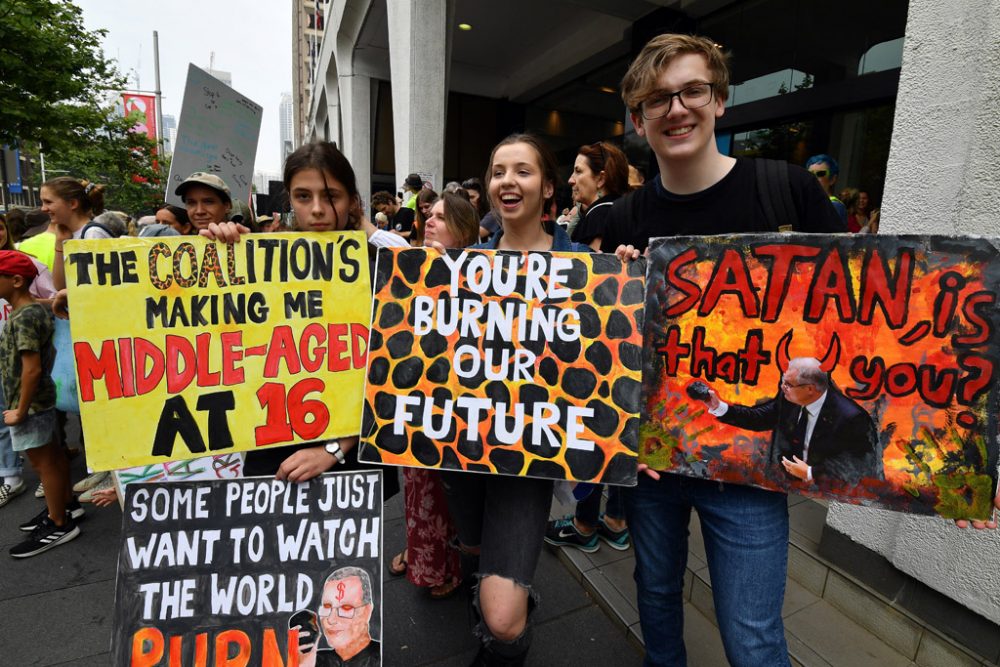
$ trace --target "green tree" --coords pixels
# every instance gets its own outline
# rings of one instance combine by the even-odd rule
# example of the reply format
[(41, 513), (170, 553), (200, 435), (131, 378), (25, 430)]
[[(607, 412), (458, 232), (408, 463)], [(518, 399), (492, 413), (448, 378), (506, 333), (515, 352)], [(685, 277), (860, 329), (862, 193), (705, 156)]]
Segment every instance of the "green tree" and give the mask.
[(163, 200), (163, 187), (169, 168), (169, 160), (155, 159), (155, 143), (144, 134), (132, 132), (137, 119), (122, 117), (116, 108), (103, 109), (103, 123), (91, 131), (79, 133), (78, 140), (57, 152), (46, 152), (45, 157), (49, 176), (66, 174), (105, 185), (105, 208), (124, 211), (131, 214), (150, 209)]
[(107, 115), (94, 101), (108, 98), (108, 92), (124, 88), (125, 80), (101, 52), (100, 43), (106, 30), (87, 31), (83, 25), (81, 10), (67, 0), (4, 0), (0, 6), (0, 143), (19, 145), (30, 142), (39, 144), (44, 152), (58, 151), (79, 140), (87, 137), (104, 124)]

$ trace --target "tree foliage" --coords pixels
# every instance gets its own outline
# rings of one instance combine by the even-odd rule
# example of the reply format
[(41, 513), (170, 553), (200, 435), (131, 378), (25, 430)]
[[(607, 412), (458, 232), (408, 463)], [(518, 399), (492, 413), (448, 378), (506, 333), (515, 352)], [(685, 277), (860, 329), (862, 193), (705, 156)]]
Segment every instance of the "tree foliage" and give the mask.
[(0, 142), (13, 145), (30, 142), (38, 143), (47, 152), (60, 150), (68, 144), (84, 139), (102, 125), (106, 117), (100, 105), (111, 91), (121, 90), (126, 82), (112, 63), (105, 58), (99, 45), (106, 31), (100, 30), (89, 32), (84, 28), (81, 10), (67, 0), (4, 0), (0, 7)]
[(155, 158), (155, 143), (144, 134), (131, 131), (137, 121), (134, 117), (124, 118), (116, 108), (102, 109), (103, 123), (98, 128), (80, 135), (78, 140), (58, 151), (45, 153), (46, 167), (50, 177), (67, 174), (105, 185), (105, 207), (133, 214), (150, 209), (163, 200), (163, 187), (170, 163)]
[(155, 169), (152, 158), (156, 146), (143, 134), (131, 132), (136, 120), (122, 118), (117, 93), (127, 85), (113, 62), (105, 58), (100, 46), (105, 30), (86, 31), (81, 10), (68, 0), (1, 0), (0, 5), (0, 143), (18, 146), (26, 153), (36, 156), (43, 151), (49, 176), (66, 174), (106, 185), (106, 206), (132, 212), (148, 208), (162, 198), (163, 164)]

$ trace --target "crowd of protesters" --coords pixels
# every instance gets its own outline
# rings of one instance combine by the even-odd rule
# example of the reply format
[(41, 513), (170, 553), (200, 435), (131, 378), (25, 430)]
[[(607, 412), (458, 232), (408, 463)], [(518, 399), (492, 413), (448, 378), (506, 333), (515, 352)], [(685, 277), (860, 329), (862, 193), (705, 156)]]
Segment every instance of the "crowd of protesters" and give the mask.
[[(647, 180), (614, 143), (600, 141), (579, 147), (568, 181), (574, 201), (557, 216), (555, 192), (562, 185), (555, 158), (543, 141), (529, 134), (511, 135), (493, 148), (483, 177), (448, 183), (439, 194), (417, 174), (407, 176), (398, 195), (385, 191), (372, 195), (370, 221), (350, 164), (333, 144), (318, 142), (303, 146), (287, 157), (283, 177), (293, 215), (255, 217), (216, 174), (194, 172), (174, 190), (185, 206), (164, 205), (147, 217), (103, 211), (103, 186), (63, 176), (43, 183), (39, 211), (10, 211), (0, 226), (0, 295), (5, 301), (0, 351), (4, 423), (0, 428), (0, 507), (25, 490), (21, 454), (39, 473), (45, 508), (20, 525), (27, 537), (9, 555), (28, 558), (76, 538), (84, 499), (108, 505), (115, 492), (105, 473), (70, 484), (67, 448), (50, 375), (54, 356), (51, 311), (67, 316), (62, 244), (69, 239), (195, 235), (230, 243), (257, 231), (366, 232), (371, 264), (377, 247), (477, 248), (521, 251), (608, 252), (628, 262), (637, 258), (653, 237), (751, 232), (772, 227), (755, 198), (753, 159), (721, 155), (714, 137), (715, 121), (724, 114), (730, 76), (726, 56), (710, 39), (670, 33), (653, 38), (632, 63), (621, 85), (622, 97), (638, 133), (651, 147), (659, 174)], [(683, 595), (689, 520), (695, 509), (702, 524), (718, 623), (727, 657), (733, 665), (789, 665), (781, 614), (787, 566), (788, 514), (785, 494), (652, 471), (640, 465), (638, 487), (581, 488), (574, 515), (549, 523), (553, 483), (540, 479), (404, 469), (406, 548), (387, 563), (388, 571), (427, 589), (432, 598), (449, 597), (467, 580), (473, 583), (474, 632), (482, 645), (474, 665), (523, 665), (531, 644), (531, 614), (538, 602), (532, 585), (542, 543), (593, 552), (603, 543), (614, 549), (635, 549), (638, 604), (648, 665), (684, 665)], [(800, 231), (877, 233), (879, 213), (868, 192), (853, 187), (833, 195), (840, 168), (832, 156), (821, 154), (787, 170)], [(257, 451), (246, 456), (245, 473), (301, 483), (327, 471), (370, 468), (357, 460), (357, 437)], [(386, 468), (385, 497), (400, 490), (395, 469)]]

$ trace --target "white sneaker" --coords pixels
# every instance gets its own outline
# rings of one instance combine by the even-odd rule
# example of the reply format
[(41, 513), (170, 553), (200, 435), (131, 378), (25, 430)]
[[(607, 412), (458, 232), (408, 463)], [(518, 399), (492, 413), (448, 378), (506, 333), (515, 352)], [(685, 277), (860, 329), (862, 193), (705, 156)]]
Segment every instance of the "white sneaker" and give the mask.
[(75, 484), (73, 487), (73, 492), (78, 494), (89, 490), (95, 487), (103, 481), (109, 476), (109, 472), (96, 472), (89, 475)]
[(37, 498), (44, 498), (45, 494), (42, 482), (40, 482), (34, 492), (34, 496)]
[(115, 488), (114, 478), (110, 475), (107, 475), (105, 479), (104, 479), (95, 486), (82, 493), (79, 497), (79, 501), (86, 503), (93, 502), (95, 494), (100, 491), (108, 489)]
[(22, 479), (17, 485), (13, 487), (8, 484), (0, 484), (0, 508), (10, 502), (13, 498), (22, 493), (26, 490), (26, 485)]

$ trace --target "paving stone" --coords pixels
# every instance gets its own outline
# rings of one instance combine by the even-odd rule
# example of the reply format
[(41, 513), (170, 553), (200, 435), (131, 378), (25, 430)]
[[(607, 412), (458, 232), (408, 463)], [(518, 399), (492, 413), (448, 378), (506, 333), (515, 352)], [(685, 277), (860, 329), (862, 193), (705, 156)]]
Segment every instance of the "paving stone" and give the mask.
[(544, 550), (558, 555), (567, 565), (573, 577), (579, 581), (582, 579), (581, 574), (595, 568), (596, 567), (588, 557), (588, 555), (578, 549), (570, 547), (552, 547), (546, 546)]
[(707, 568), (707, 563), (703, 558), (696, 554), (689, 551), (687, 559), (687, 569), (691, 571), (698, 571)]
[(877, 637), (849, 619), (829, 603), (822, 600), (784, 619), (786, 631), (813, 650), (833, 667), (911, 667), (911, 661), (881, 641)]
[(827, 566), (795, 544), (790, 544), (788, 555), (788, 576), (795, 580), (816, 596), (822, 597), (826, 584), (827, 574), (829, 570)]
[(107, 665), (111, 664), (111, 659), (110, 652), (106, 652), (100, 654), (88, 656), (77, 657), (66, 662), (53, 663), (53, 667), (93, 667), (97, 665)]
[(611, 563), (601, 568), (601, 571), (626, 599), (631, 600), (637, 600), (637, 589), (633, 574), (634, 572), (634, 562), (626, 560)]
[(789, 508), (789, 519), (790, 531), (808, 540), (818, 549), (827, 512), (827, 508), (810, 499), (805, 502), (799, 503)]
[(785, 633), (786, 643), (788, 647), (790, 661), (793, 667), (797, 665), (801, 667), (830, 667), (830, 663), (825, 660), (799, 639), (790, 633), (786, 629)]
[(922, 631), (920, 626), (875, 596), (832, 570), (828, 576), (824, 599), (839, 609), (850, 618), (904, 655), (911, 659), (916, 657)]
[(710, 584), (707, 580), (702, 578), (699, 574), (695, 573), (693, 577), (692, 588), (690, 598), (690, 604), (695, 608), (715, 625), (717, 625), (716, 615), (714, 605), (714, 601)]
[(897, 600), (900, 592), (906, 585), (909, 577), (894, 566), (885, 558), (876, 552), (855, 541), (828, 525), (824, 525), (819, 547), (819, 555), (826, 561), (836, 566), (889, 600)]
[(929, 631), (924, 631), (917, 654), (915, 662), (921, 667), (979, 667), (982, 663), (957, 647)]
[[(105, 581), (0, 601), (0, 618), (3, 618), (3, 650), (2, 661), (4, 665), (52, 665), (79, 659), (83, 656), (100, 655), (109, 652), (112, 629), (112, 614), (114, 603), (114, 588)], [(49, 624), (57, 623), (60, 640), (51, 634), (52, 626), (47, 633), (45, 618)], [(107, 664), (107, 662), (93, 661), (88, 664)]]
[(688, 548), (689, 552), (697, 556), (703, 562), (707, 562), (707, 558), (704, 546), (704, 543), (700, 520), (696, 512), (692, 512), (691, 519), (689, 523), (689, 530), (690, 534), (688, 540)]
[(809, 501), (810, 499), (804, 496), (794, 493), (788, 493), (787, 496), (788, 506), (792, 507), (801, 503)]
[(556, 556), (543, 548), (534, 579), (534, 585), (541, 601), (533, 618), (539, 623), (584, 607), (594, 605), (593, 601), (582, 587), (575, 582), (567, 569)]
[(592, 594), (595, 600), (609, 615), (612, 619), (616, 619), (626, 628), (638, 622), (639, 618), (635, 600), (628, 600), (620, 592), (607, 578), (600, 570), (594, 569), (584, 574), (584, 584)]
[(718, 630), (714, 624), (691, 604), (684, 604), (684, 636), (688, 667), (716, 667), (723, 666), (728, 664)]
[[(543, 666), (570, 665), (613, 665), (617, 667), (638, 667), (642, 662), (642, 656), (629, 641), (625, 633), (611, 630), (611, 622), (595, 604), (544, 623), (538, 623), (535, 628), (535, 637), (527, 665)], [(573, 644), (572, 650), (568, 652), (568, 642)]]
[(630, 559), (634, 561), (635, 555), (634, 549), (630, 548), (626, 550), (616, 550), (600, 540), (600, 547), (597, 552), (586, 554), (587, 557), (593, 565), (599, 567), (612, 562), (625, 559)]
[(820, 600), (820, 598), (809, 591), (803, 586), (794, 580), (790, 578), (786, 580), (786, 588), (782, 612), (782, 616), (786, 617)]

